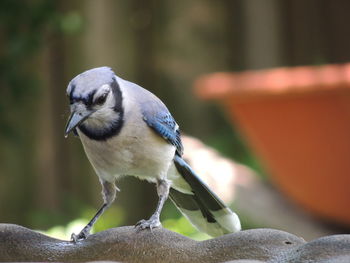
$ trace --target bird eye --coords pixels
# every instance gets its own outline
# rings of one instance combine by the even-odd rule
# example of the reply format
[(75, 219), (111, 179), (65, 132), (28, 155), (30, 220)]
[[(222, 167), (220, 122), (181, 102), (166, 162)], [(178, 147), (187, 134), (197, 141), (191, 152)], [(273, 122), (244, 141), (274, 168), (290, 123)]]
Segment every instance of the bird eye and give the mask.
[(99, 97), (96, 99), (94, 103), (99, 105), (103, 104), (106, 100), (108, 93), (105, 93), (103, 94)]

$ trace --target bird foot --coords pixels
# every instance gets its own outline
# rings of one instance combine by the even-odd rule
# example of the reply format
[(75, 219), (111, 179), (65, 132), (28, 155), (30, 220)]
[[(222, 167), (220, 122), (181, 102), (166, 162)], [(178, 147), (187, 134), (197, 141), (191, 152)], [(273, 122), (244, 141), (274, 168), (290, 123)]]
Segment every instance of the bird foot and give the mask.
[(151, 230), (154, 228), (156, 228), (161, 227), (161, 223), (159, 219), (160, 218), (156, 216), (152, 216), (149, 220), (140, 220), (140, 221), (136, 223), (135, 227), (141, 230), (147, 229), (147, 228)]
[(77, 234), (73, 233), (71, 235), (71, 240), (73, 243), (77, 243), (78, 241), (82, 241), (86, 239), (90, 234), (90, 229), (88, 228), (84, 228), (80, 233), (76, 235)]

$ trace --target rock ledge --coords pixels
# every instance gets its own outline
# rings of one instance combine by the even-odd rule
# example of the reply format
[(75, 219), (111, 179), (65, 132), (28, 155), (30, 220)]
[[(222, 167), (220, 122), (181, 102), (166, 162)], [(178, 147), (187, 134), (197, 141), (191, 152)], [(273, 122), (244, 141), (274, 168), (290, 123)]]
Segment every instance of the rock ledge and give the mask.
[(91, 235), (87, 240), (76, 243), (55, 239), (17, 225), (9, 224), (0, 224), (0, 261), (108, 261), (155, 263), (168, 263), (173, 262), (184, 263), (189, 262), (193, 263), (236, 262), (299, 262), (350, 262), (350, 235), (342, 235), (328, 236), (306, 243), (303, 239), (289, 233), (272, 229), (256, 229), (243, 231), (204, 241), (198, 242), (163, 228), (141, 231), (137, 231), (134, 227), (128, 226), (111, 229)]

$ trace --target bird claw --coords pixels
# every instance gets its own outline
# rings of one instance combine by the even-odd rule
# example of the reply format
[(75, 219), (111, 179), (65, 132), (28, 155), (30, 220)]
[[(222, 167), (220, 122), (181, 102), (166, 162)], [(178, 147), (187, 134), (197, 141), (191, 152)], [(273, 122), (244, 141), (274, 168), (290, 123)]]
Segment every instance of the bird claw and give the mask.
[(135, 228), (137, 228), (141, 230), (147, 229), (147, 228), (151, 230), (154, 228), (157, 228), (161, 226), (161, 222), (160, 222), (159, 218), (154, 218), (152, 217), (148, 220), (141, 220), (136, 223)]
[(78, 241), (82, 241), (84, 240), (90, 235), (89, 230), (84, 229), (77, 235), (74, 233), (71, 234), (71, 240), (73, 243), (77, 243)]

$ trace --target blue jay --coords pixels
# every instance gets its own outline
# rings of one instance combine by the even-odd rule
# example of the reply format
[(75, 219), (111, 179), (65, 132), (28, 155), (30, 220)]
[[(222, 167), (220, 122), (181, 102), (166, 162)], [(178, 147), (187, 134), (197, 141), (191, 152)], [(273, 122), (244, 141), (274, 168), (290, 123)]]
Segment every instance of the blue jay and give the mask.
[(150, 92), (135, 84), (119, 77), (108, 67), (101, 67), (85, 71), (72, 79), (67, 88), (67, 95), (70, 101), (70, 109), (71, 113), (65, 129), (66, 138), (71, 131), (79, 136), (87, 156), (100, 180), (104, 202), (102, 206), (91, 220), (82, 230), (79, 234), (72, 234), (72, 241), (76, 242), (87, 238), (93, 225), (114, 200), (118, 189), (114, 183), (118, 178), (129, 175), (155, 183), (159, 199), (155, 212), (148, 220), (141, 220), (135, 226), (140, 229), (149, 229), (160, 227), (160, 214), (165, 201), (169, 196), (176, 206), (189, 220), (196, 227), (201, 231), (213, 236), (217, 236), (238, 231), (241, 227), (239, 217), (227, 207), (208, 187), (182, 158), (183, 148), (178, 125), (162, 101)]

